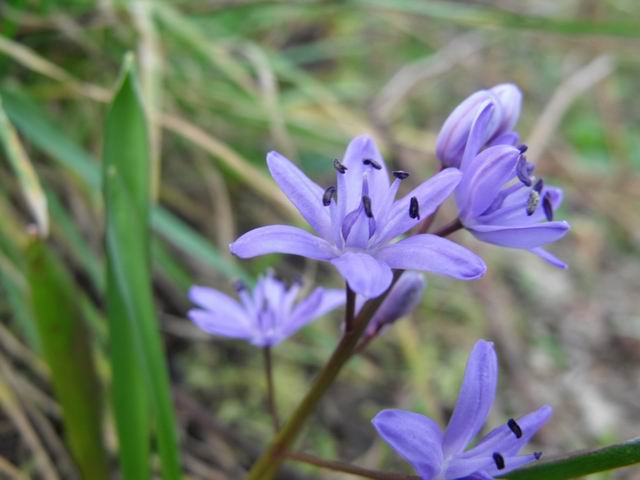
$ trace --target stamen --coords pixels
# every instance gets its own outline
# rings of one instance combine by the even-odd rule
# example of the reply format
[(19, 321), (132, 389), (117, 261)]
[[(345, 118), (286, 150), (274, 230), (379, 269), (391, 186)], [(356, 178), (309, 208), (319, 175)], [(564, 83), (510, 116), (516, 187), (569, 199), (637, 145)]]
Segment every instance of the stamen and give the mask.
[(342, 174), (346, 173), (347, 169), (348, 168), (337, 159), (334, 159), (333, 162), (333, 166), (335, 170)]
[(371, 199), (368, 195), (363, 195), (362, 199), (363, 205), (364, 210), (367, 217), (372, 218), (373, 218), (373, 214), (372, 210)]
[(516, 167), (516, 174), (518, 178), (524, 185), (528, 186), (532, 186), (532, 181), (527, 170), (527, 161), (526, 156), (520, 154)]
[(507, 423), (507, 425), (509, 428), (514, 434), (518, 439), (522, 437), (523, 433), (521, 428), (517, 422), (513, 419), (509, 419)]
[(419, 204), (417, 198), (415, 197), (411, 197), (410, 202), (409, 214), (410, 218), (420, 220)]
[(542, 457), (543, 453), (544, 452), (538, 451), (537, 452), (533, 452), (535, 453), (533, 454), (536, 460), (538, 460)]
[(329, 186), (329, 187), (325, 189), (322, 200), (324, 206), (328, 206), (330, 205), (333, 198), (335, 198), (335, 197), (337, 190), (335, 186)]
[(532, 190), (529, 196), (527, 201), (526, 212), (528, 216), (531, 216), (536, 210), (540, 201), (540, 195), (536, 190)]
[(397, 170), (392, 172), (393, 176), (398, 179), (403, 180), (409, 177), (409, 173), (401, 170)]
[(492, 456), (498, 470), (503, 470), (505, 467), (505, 462), (504, 458), (500, 453), (496, 452), (492, 454)]
[(367, 158), (362, 160), (364, 165), (368, 165), (372, 167), (377, 170), (381, 170), (382, 168), (382, 166), (376, 161), (372, 159)]
[(542, 203), (545, 216), (548, 221), (552, 221), (554, 217), (553, 204), (552, 206), (551, 196), (549, 192), (546, 192), (544, 196), (543, 195)]
[(517, 148), (520, 152), (521, 153), (525, 153), (528, 149), (528, 145), (524, 144), (520, 144)]
[(248, 288), (244, 281), (240, 280), (237, 280), (234, 284), (235, 291), (239, 293), (247, 290)]
[(537, 180), (532, 189), (538, 193), (541, 193), (544, 187), (544, 182), (542, 178), (541, 178)]

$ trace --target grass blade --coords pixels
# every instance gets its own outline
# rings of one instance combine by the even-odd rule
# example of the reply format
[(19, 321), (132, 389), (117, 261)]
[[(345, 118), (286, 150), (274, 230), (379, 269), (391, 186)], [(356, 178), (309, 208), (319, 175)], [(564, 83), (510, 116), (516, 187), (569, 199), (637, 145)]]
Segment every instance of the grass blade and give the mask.
[[(125, 60), (122, 80), (109, 111), (105, 131), (103, 158), (104, 169), (103, 182), (106, 211), (107, 289), (108, 314), (111, 332), (115, 410), (121, 443), (121, 456), (126, 478), (149, 478), (148, 474), (133, 473), (134, 468), (144, 471), (143, 461), (148, 464), (146, 423), (148, 416), (147, 403), (151, 406), (156, 429), (163, 476), (168, 479), (180, 478), (179, 457), (168, 375), (152, 297), (150, 263), (150, 158), (148, 132), (131, 56)], [(134, 433), (135, 446), (126, 436), (132, 429), (131, 420), (141, 429)], [(129, 390), (141, 375), (143, 379), (133, 392)], [(135, 412), (132, 413), (131, 402), (135, 402)], [(138, 371), (132, 376), (132, 366)], [(136, 452), (140, 452), (143, 456), (135, 457)]]
[(83, 477), (99, 480), (109, 478), (106, 455), (102, 439), (102, 410), (100, 390), (91, 350), (91, 343), (86, 325), (78, 305), (75, 285), (61, 262), (40, 239), (35, 239), (27, 248), (27, 276), (31, 291), (32, 306), (44, 357), (51, 371), (51, 377), (56, 397), (62, 407), (66, 440)]
[(580, 477), (609, 470), (622, 468), (634, 464), (640, 463), (640, 436), (626, 442), (588, 451), (578, 452), (536, 464), (528, 468), (522, 469), (508, 474), (507, 478), (515, 480), (560, 480)]
[(2, 105), (2, 99), (0, 96), (0, 139), (4, 145), (5, 151), (18, 180), (27, 203), (35, 219), (39, 231), (42, 236), (47, 236), (49, 225), (46, 196), (43, 191), (36, 173), (19, 139), (15, 130), (6, 115)]

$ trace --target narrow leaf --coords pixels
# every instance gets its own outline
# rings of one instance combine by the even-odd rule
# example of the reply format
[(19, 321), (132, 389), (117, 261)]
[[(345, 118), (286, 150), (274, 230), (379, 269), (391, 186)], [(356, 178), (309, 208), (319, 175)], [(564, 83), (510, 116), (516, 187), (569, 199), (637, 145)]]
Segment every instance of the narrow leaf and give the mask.
[(76, 286), (62, 263), (40, 239), (34, 239), (27, 248), (27, 277), (31, 292), (32, 307), (44, 357), (50, 369), (55, 395), (62, 408), (66, 440), (83, 478), (100, 480), (109, 478), (106, 453), (102, 440), (102, 406), (100, 388), (92, 355), (91, 340), (77, 300)]
[(2, 105), (2, 100), (0, 97), (0, 140), (3, 143), (5, 151), (21, 187), (23, 195), (36, 222), (39, 231), (42, 236), (48, 235), (49, 222), (47, 208), (47, 201), (35, 171), (23, 147), (13, 126), (7, 117)]
[(151, 407), (158, 443), (164, 479), (180, 478), (179, 455), (170, 387), (161, 339), (153, 303), (150, 266), (150, 158), (148, 134), (145, 115), (138, 91), (136, 76), (130, 55), (125, 61), (122, 80), (108, 114), (105, 132), (103, 158), (103, 183), (106, 212), (107, 288), (107, 302), (111, 339), (114, 391), (114, 405), (121, 444), (121, 456), (125, 478), (148, 478), (147, 405)]
[(626, 442), (593, 450), (577, 452), (535, 464), (531, 467), (515, 471), (506, 477), (513, 480), (559, 480), (575, 478), (609, 470), (622, 468), (634, 464), (640, 463), (640, 436)]

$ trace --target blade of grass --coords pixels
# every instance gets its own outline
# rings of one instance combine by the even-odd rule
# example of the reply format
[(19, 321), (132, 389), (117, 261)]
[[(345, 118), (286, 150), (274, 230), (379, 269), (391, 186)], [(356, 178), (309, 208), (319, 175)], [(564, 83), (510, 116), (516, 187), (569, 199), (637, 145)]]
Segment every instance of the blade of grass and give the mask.
[(640, 436), (629, 441), (593, 450), (577, 452), (543, 462), (537, 463), (530, 467), (509, 473), (506, 478), (514, 480), (561, 480), (580, 477), (609, 470), (622, 468), (634, 464), (640, 463)]
[(100, 390), (91, 350), (91, 343), (85, 323), (78, 305), (75, 285), (61, 262), (40, 239), (34, 239), (27, 249), (27, 276), (31, 291), (32, 306), (44, 357), (51, 371), (51, 377), (56, 397), (62, 408), (66, 440), (83, 477), (99, 480), (109, 478), (105, 448), (102, 442), (102, 410)]
[(35, 219), (37, 227), (41, 235), (45, 236), (48, 234), (49, 222), (46, 197), (43, 191), (36, 173), (23, 147), (13, 126), (7, 117), (2, 105), (2, 99), (0, 96), (0, 139), (4, 146), (6, 154), (15, 173), (26, 201)]
[[(148, 133), (145, 114), (139, 94), (132, 56), (126, 56), (122, 78), (107, 117), (104, 140), (103, 163), (103, 183), (106, 213), (107, 293), (108, 317), (112, 335), (111, 341), (114, 393), (117, 389), (115, 405), (120, 441), (124, 440), (123, 434), (131, 431), (131, 426), (124, 424), (131, 416), (130, 401), (138, 401), (135, 421), (144, 427), (148, 414), (146, 402), (152, 406), (164, 479), (180, 479), (180, 466), (174, 415), (167, 369), (153, 303), (150, 266), (150, 158)], [(143, 377), (144, 402), (132, 397), (129, 383), (132, 379), (127, 371), (133, 365), (124, 365), (123, 358), (138, 366), (139, 375)], [(136, 468), (145, 469), (139, 463), (149, 463), (148, 455), (134, 459), (130, 456), (139, 449), (146, 450), (146, 431), (135, 433), (137, 443), (131, 451), (121, 451), (121, 458), (128, 457), (127, 462), (136, 462)], [(130, 476), (125, 472), (126, 478), (146, 478), (149, 476)], [(129, 339), (121, 343), (126, 335)]]

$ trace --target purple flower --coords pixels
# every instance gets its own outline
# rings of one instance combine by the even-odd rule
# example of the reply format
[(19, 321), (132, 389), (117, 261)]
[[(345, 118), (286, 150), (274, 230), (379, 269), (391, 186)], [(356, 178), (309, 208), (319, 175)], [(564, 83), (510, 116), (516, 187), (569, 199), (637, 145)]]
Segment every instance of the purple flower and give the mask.
[(455, 195), (459, 211), (459, 218), (465, 228), (481, 241), (501, 246), (529, 250), (558, 268), (567, 268), (566, 264), (541, 247), (562, 238), (571, 229), (566, 221), (553, 221), (555, 212), (562, 200), (562, 190), (544, 184), (543, 180), (533, 177), (534, 166), (525, 159), (526, 146), (496, 145), (483, 149), (483, 133), (491, 122), (490, 108), (485, 107), (476, 118), (470, 132), (461, 166), (463, 176)]
[[(364, 338), (367, 339), (378, 335), (385, 329), (392, 325), (398, 319), (408, 314), (416, 308), (422, 298), (423, 293), (426, 286), (424, 275), (416, 272), (406, 272), (398, 280), (373, 316), (367, 328)], [(359, 298), (359, 309), (364, 303), (364, 299)]]
[(519, 118), (523, 93), (514, 84), (500, 84), (490, 89), (478, 91), (470, 96), (457, 106), (445, 121), (437, 139), (436, 150), (437, 157), (445, 167), (460, 167), (473, 124), (484, 110), (488, 110), (489, 115), (482, 131), (478, 132), (480, 148), (492, 145), (504, 144), (517, 145), (519, 137), (513, 129)]
[(399, 410), (383, 410), (371, 421), (384, 440), (412, 465), (423, 480), (489, 480), (540, 458), (541, 452), (519, 456), (520, 451), (552, 415), (551, 406), (544, 406), (535, 411), (516, 420), (512, 419), (484, 436), (472, 449), (465, 450), (474, 437), (478, 434), (485, 422), (495, 397), (498, 372), (497, 359), (492, 343), (480, 339), (475, 345), (467, 363), (463, 382), (456, 405), (446, 430), (442, 432), (439, 426), (430, 418), (411, 412)]
[(289, 288), (271, 274), (259, 278), (253, 292), (249, 292), (246, 286), (240, 283), (237, 287), (240, 302), (219, 291), (207, 287), (193, 286), (189, 292), (189, 297), (199, 308), (189, 310), (188, 317), (203, 331), (215, 335), (245, 340), (257, 346), (264, 347), (276, 346), (308, 323), (331, 311), (345, 302), (345, 294), (343, 290), (328, 290), (317, 287), (307, 298), (296, 303), (301, 286), (296, 282)]
[(432, 235), (417, 235), (392, 243), (396, 238), (409, 230), (434, 211), (453, 192), (462, 177), (458, 169), (446, 169), (420, 185), (399, 200), (395, 199), (401, 182), (409, 175), (401, 170), (392, 172), (395, 179), (390, 184), (386, 166), (372, 139), (367, 136), (359, 136), (351, 141), (342, 161), (334, 160), (337, 179), (336, 185), (323, 189), (311, 180), (291, 162), (276, 152), (268, 153), (267, 162), (272, 176), (281, 189), (316, 232), (317, 236), (299, 228), (283, 225), (276, 225), (258, 228), (243, 235), (230, 245), (231, 252), (240, 257), (247, 258), (270, 253), (286, 253), (329, 262), (335, 266), (355, 292), (367, 298), (379, 296), (388, 288), (392, 279), (392, 269), (408, 269), (428, 271), (465, 280), (477, 279), (484, 274), (486, 267), (482, 259), (466, 249), (448, 240)]

